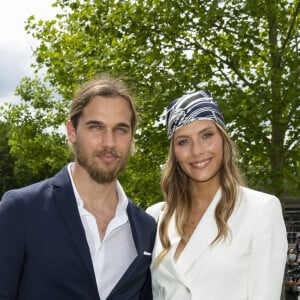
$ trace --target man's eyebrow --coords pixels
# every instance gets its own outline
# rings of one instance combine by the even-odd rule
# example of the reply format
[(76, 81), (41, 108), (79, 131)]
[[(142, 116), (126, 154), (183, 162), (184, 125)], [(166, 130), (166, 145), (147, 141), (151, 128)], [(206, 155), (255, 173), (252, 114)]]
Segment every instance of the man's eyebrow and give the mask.
[(85, 123), (86, 125), (97, 124), (101, 125), (104, 124), (103, 122), (95, 120), (90, 120)]
[(130, 124), (122, 122), (120, 123), (119, 124), (118, 122), (117, 127), (124, 127), (131, 128)]
[[(94, 124), (106, 126), (104, 125), (106, 124), (101, 121), (95, 120), (90, 120), (85, 123), (87, 125), (92, 125)], [(130, 129), (131, 128), (130, 124), (123, 122), (122, 122), (115, 124), (115, 127), (125, 127)]]

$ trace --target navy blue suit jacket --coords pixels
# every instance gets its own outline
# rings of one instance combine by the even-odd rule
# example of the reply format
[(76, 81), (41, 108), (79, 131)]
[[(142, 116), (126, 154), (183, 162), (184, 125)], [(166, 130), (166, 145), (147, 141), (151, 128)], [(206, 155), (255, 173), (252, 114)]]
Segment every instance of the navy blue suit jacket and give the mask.
[[(9, 191), (5, 193), (0, 204), (0, 300), (100, 300), (91, 258), (84, 230), (81, 221), (67, 168), (66, 167), (52, 178), (23, 188)], [(144, 255), (152, 252), (156, 231), (156, 221), (129, 200), (127, 211), (138, 256), (124, 274), (107, 299), (111, 300), (152, 299), (150, 267), (151, 255)]]

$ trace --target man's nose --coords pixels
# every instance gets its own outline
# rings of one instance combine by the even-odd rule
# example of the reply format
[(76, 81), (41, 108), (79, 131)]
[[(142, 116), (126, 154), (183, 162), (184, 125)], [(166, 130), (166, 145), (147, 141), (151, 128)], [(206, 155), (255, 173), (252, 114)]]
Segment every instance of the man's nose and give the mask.
[(110, 147), (111, 148), (115, 146), (115, 135), (113, 131), (113, 130), (108, 129), (104, 131), (102, 135), (102, 144), (107, 147)]

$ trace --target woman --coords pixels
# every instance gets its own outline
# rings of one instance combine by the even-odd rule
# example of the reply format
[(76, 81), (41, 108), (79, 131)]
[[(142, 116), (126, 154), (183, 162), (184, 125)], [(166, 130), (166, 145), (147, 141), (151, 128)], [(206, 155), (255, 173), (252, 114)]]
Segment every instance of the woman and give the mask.
[(146, 211), (158, 220), (158, 234), (153, 252), (152, 277), (154, 300), (280, 300), (287, 249), (286, 231), (279, 200), (274, 196), (244, 187), (235, 160), (236, 151), (233, 143), (226, 132), (223, 116), (218, 106), (210, 94), (204, 90), (175, 99), (167, 108), (167, 131), (170, 142), (170, 149), (162, 180), (162, 190), (165, 201), (151, 206)]

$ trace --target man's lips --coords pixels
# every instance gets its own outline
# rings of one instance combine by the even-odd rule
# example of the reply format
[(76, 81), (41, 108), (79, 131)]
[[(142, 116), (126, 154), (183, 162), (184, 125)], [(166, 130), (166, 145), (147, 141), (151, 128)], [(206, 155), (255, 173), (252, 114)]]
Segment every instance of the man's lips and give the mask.
[(96, 156), (105, 161), (110, 162), (115, 160), (120, 157), (117, 152), (113, 151), (110, 152), (106, 151), (98, 151), (100, 152), (96, 152), (95, 155)]
[(116, 156), (110, 155), (101, 155), (97, 157), (100, 157), (102, 160), (110, 162), (111, 161), (115, 160), (116, 158)]

